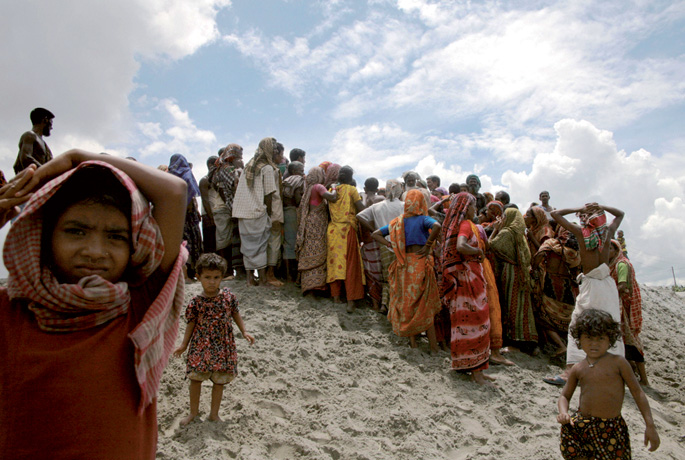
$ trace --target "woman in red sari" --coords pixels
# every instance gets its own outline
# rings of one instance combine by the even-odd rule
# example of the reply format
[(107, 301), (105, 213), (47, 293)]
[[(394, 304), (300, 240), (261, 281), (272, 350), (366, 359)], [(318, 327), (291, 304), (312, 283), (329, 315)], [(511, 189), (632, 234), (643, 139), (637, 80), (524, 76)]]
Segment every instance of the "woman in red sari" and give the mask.
[(474, 382), (483, 385), (494, 386), (489, 380), (494, 379), (481, 372), (488, 368), (490, 349), (490, 316), (487, 292), (482, 262), (484, 258), (484, 252), (479, 246), (479, 231), (472, 221), (476, 213), (476, 199), (468, 192), (460, 192), (452, 201), (444, 222), (446, 229), (443, 247), (443, 275), (441, 291), (449, 307), (452, 327), (451, 339), (452, 370), (470, 371)]

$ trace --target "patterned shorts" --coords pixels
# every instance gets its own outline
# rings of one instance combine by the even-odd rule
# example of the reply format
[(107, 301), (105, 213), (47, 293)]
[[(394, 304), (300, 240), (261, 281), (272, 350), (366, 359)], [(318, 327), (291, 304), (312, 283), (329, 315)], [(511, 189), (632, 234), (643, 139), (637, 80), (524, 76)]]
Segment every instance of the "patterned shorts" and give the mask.
[(209, 379), (215, 384), (223, 385), (231, 382), (235, 378), (235, 374), (227, 372), (220, 372), (216, 371), (212, 372), (202, 372), (192, 371), (188, 373), (188, 379), (195, 381), (205, 381)]
[(578, 412), (571, 417), (574, 425), (568, 424), (562, 425), (560, 449), (564, 459), (575, 459), (579, 457), (592, 458), (598, 460), (632, 459), (629, 435), (627, 426), (621, 415), (615, 418), (605, 419), (589, 416), (583, 416)]

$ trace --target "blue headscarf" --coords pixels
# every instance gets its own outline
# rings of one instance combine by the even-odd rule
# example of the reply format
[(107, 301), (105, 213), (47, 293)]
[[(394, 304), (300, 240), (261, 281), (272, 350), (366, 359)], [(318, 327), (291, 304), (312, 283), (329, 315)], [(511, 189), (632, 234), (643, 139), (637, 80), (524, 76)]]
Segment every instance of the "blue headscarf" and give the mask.
[(188, 186), (187, 193), (187, 204), (188, 206), (193, 198), (200, 195), (199, 187), (192, 173), (190, 165), (185, 157), (180, 154), (175, 154), (171, 156), (168, 172), (184, 180)]

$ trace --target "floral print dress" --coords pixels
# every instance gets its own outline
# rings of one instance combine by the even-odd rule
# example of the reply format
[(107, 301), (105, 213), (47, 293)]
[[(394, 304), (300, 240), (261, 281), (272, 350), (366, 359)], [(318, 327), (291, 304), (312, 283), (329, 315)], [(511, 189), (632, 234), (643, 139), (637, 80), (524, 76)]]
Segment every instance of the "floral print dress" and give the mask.
[(239, 311), (236, 296), (227, 288), (222, 288), (216, 297), (208, 297), (201, 295), (196, 296), (190, 301), (185, 314), (187, 323), (195, 321), (196, 325), (189, 344), (189, 349), (187, 357), (187, 372), (224, 372), (237, 374), (237, 352), (233, 333), (232, 318), (233, 313)]

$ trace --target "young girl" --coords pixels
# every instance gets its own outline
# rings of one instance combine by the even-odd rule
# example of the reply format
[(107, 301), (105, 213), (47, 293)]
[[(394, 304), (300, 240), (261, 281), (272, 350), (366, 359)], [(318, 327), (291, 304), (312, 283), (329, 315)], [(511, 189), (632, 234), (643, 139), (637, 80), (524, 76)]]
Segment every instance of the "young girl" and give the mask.
[(174, 352), (174, 356), (179, 357), (191, 345), (187, 357), (187, 373), (190, 380), (190, 414), (181, 421), (181, 425), (188, 425), (198, 414), (202, 382), (210, 378), (213, 383), (210, 414), (207, 420), (222, 421), (218, 414), (223, 392), (223, 386), (232, 381), (237, 373), (237, 356), (231, 318), (235, 321), (243, 336), (252, 345), (255, 339), (245, 331), (245, 327), (239, 312), (237, 300), (228, 288), (221, 289), (220, 285), (227, 268), (227, 260), (213, 253), (200, 255), (196, 266), (196, 270), (204, 293), (193, 298), (186, 309), (186, 330), (182, 345)]
[[(173, 348), (183, 294), (183, 280), (179, 275), (187, 253), (181, 248), (186, 190), (183, 180), (130, 160), (72, 150), (38, 168), (30, 167), (0, 189), (1, 224), (16, 213), (15, 206), (29, 199), (27, 205), (9, 230), (2, 255), (9, 274), (7, 289), (0, 289), (0, 401), (0, 458), (44, 458), (104, 458), (155, 459), (157, 432), (155, 399), (161, 373)], [(39, 190), (39, 185), (55, 177)]]

